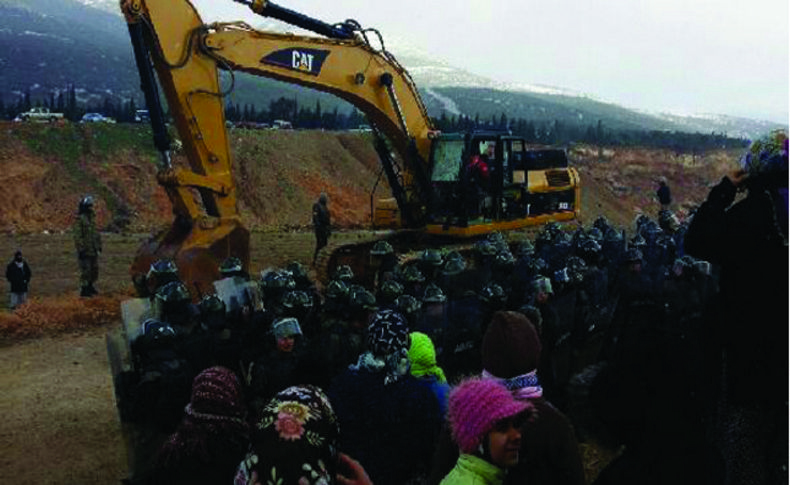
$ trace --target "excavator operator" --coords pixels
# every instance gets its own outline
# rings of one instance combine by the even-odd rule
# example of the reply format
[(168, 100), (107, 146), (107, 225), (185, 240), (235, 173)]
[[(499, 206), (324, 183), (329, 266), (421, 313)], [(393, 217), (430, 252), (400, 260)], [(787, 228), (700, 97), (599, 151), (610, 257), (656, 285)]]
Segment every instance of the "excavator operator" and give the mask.
[(492, 198), (492, 190), (495, 186), (496, 168), (495, 145), (495, 141), (489, 141), (480, 155), (475, 155), (471, 157), (466, 169), (468, 176), (470, 197), (468, 199), (470, 203), (469, 212), (470, 217), (475, 218), (481, 215), (490, 217), (493, 205)]

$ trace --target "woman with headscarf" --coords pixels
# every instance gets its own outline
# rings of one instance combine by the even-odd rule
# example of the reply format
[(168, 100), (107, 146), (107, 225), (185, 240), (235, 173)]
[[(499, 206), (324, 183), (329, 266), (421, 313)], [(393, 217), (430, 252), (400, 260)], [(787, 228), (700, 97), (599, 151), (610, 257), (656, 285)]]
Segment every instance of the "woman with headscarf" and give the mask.
[(402, 315), (390, 310), (381, 310), (374, 315), (368, 328), (367, 350), (359, 356), (357, 362), (333, 381), (328, 393), (338, 416), (342, 431), (340, 446), (344, 451), (358, 459), (376, 485), (407, 483), (409, 479), (425, 473), (432, 455), (435, 439), (441, 425), (441, 418), (438, 401), (430, 389), (421, 384), (409, 372), (409, 330)]
[(450, 388), (443, 370), (437, 364), (435, 347), (429, 336), (421, 332), (411, 332), (410, 337), (411, 342), (408, 354), (410, 364), (411, 374), (432, 391), (438, 400), (440, 407), (440, 413), (442, 416), (446, 413), (448, 393)]
[(277, 393), (261, 411), (257, 417), (252, 436), (252, 447), (238, 466), (234, 485), (284, 484), (313, 485), (328, 485), (336, 483), (352, 485), (372, 485), (365, 471), (357, 461), (338, 451), (339, 426), (335, 413), (325, 393), (317, 386), (306, 385), (289, 387)]
[(246, 410), (238, 378), (231, 370), (218, 366), (206, 369), (196, 376), (193, 382), (191, 399), (184, 412), (184, 416), (178, 428), (162, 446), (157, 456), (152, 478), (144, 483), (168, 485), (206, 483), (230, 483), (233, 478), (235, 469), (249, 447), (249, 429)]

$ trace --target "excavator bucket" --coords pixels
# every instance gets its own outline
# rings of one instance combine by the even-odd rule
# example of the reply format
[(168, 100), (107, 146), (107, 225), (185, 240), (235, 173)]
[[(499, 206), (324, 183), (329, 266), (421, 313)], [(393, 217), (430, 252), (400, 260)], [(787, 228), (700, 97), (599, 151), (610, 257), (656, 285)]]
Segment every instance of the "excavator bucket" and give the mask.
[(144, 297), (151, 293), (146, 277), (152, 263), (161, 259), (171, 259), (176, 265), (180, 279), (188, 288), (194, 299), (198, 299), (204, 294), (213, 292), (213, 282), (220, 278), (219, 265), (227, 258), (233, 256), (240, 259), (245, 270), (249, 270), (249, 231), (237, 220), (233, 219), (221, 221), (215, 219), (211, 225), (199, 220), (191, 227), (175, 222), (172, 227), (158, 234), (142, 244), (138, 251), (130, 270), (132, 279), (139, 294)]

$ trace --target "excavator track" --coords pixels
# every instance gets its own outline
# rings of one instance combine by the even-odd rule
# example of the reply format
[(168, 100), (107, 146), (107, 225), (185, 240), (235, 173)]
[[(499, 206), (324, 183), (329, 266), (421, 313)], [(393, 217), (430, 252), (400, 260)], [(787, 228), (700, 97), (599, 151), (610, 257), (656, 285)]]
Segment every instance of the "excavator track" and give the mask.
[(336, 268), (341, 265), (348, 265), (351, 269), (355, 276), (355, 282), (369, 288), (373, 286), (375, 275), (375, 266), (370, 256), (370, 252), (376, 242), (383, 240), (388, 242), (393, 248), (401, 264), (418, 259), (425, 249), (437, 249), (445, 251), (454, 250), (460, 252), (468, 261), (472, 256), (472, 250), (476, 241), (485, 238), (486, 235), (460, 240), (456, 238), (445, 238), (434, 236), (415, 230), (404, 230), (380, 233), (374, 233), (355, 242), (338, 241), (327, 245), (320, 253), (316, 261), (315, 272), (316, 281), (325, 286), (332, 280), (332, 276)]

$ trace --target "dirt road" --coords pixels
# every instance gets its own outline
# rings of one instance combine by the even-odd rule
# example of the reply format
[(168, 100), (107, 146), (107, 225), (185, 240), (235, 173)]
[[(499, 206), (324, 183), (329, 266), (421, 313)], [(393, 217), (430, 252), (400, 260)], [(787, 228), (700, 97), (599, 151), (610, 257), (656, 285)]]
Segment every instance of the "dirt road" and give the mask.
[(0, 483), (31, 484), (115, 484), (125, 476), (127, 464), (114, 403), (111, 377), (108, 368), (105, 346), (106, 328), (96, 328), (86, 332), (39, 339), (0, 349), (0, 390), (0, 414), (3, 418), (0, 428)]

